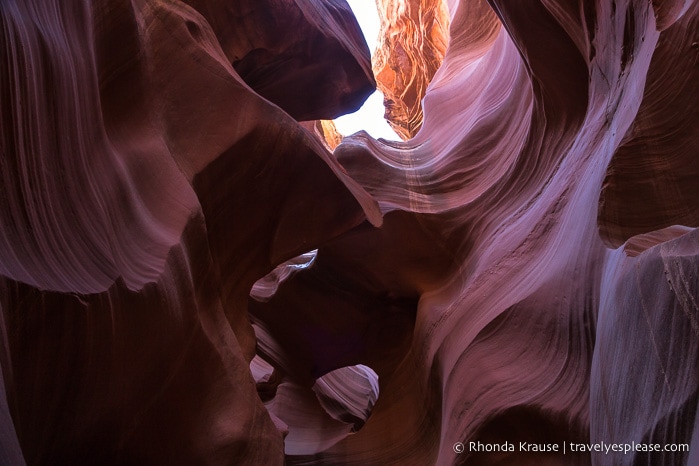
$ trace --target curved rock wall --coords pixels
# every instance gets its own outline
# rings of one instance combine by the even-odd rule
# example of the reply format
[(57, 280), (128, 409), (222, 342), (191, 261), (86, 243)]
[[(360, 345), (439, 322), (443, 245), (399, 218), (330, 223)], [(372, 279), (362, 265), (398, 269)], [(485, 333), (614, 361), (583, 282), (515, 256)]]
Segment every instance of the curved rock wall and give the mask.
[[(252, 83), (269, 99), (275, 99), (274, 85), (296, 87), (293, 95), (304, 94), (305, 74), (326, 76), (323, 87), (313, 86), (314, 101), (267, 100), (255, 92), (236, 69), (234, 50), (266, 50), (264, 40), (251, 34), (233, 38), (221, 32), (216, 21), (232, 16), (245, 23), (253, 7), (219, 2), (25, 1), (4, 1), (1, 7), (2, 41), (0, 201), (0, 303), (3, 319), (1, 367), (9, 412), (3, 416), (3, 451), (11, 463), (72, 464), (280, 464), (283, 460), (283, 437), (259, 399), (248, 365), (257, 345), (246, 311), (249, 288), (276, 265), (370, 218), (380, 223), (375, 201), (355, 183), (317, 139), (304, 130), (282, 107), (299, 117), (331, 118), (356, 106), (373, 90), (368, 51), (347, 5), (337, 4), (330, 19), (326, 4), (276, 2), (286, 28), (305, 32), (292, 42), (274, 39), (288, 48), (283, 52), (271, 47), (260, 56), (275, 57), (289, 68)], [(265, 39), (277, 35), (276, 24), (247, 24)]]
[[(271, 298), (250, 308), (263, 331), (261, 351), (287, 373), (310, 380), (341, 365), (366, 364), (379, 374), (380, 396), (364, 428), (319, 455), (292, 457), (291, 464), (351, 464), (692, 464), (689, 453), (620, 454), (580, 453), (454, 453), (455, 442), (512, 443), (527, 442), (692, 443), (698, 395), (696, 358), (698, 299), (696, 223), (691, 217), (699, 183), (690, 166), (697, 137), (691, 103), (697, 92), (686, 89), (698, 54), (690, 54), (699, 8), (691, 2), (667, 24), (661, 9), (644, 2), (466, 2), (451, 6), (451, 35), (447, 54), (424, 99), (424, 124), (414, 138), (404, 143), (379, 143), (362, 134), (344, 139), (334, 155), (379, 202), (385, 219), (381, 228), (358, 227), (319, 249), (313, 266), (285, 279)], [(637, 134), (655, 142), (640, 153), (627, 150)], [(657, 201), (630, 185), (628, 179), (658, 193)], [(667, 96), (684, 95), (671, 117)], [(636, 210), (649, 220), (627, 221)], [(663, 86), (653, 86), (655, 73), (662, 73)], [(650, 105), (668, 109), (665, 114), (645, 109)], [(642, 122), (655, 117), (653, 133)]]
[[(62, 1), (9, 0), (0, 4), (0, 342), (0, 461), (4, 464), (582, 464), (696, 464), (699, 447), (697, 408), (699, 400), (699, 262), (696, 85), (699, 3), (694, 1), (584, 0), (387, 2), (383, 10), (406, 14), (413, 23), (384, 24), (387, 44), (402, 33), (415, 64), (390, 71), (414, 87), (378, 82), (411, 104), (394, 122), (411, 140), (381, 143), (359, 132), (329, 152), (332, 130), (316, 123), (356, 109), (375, 86), (366, 45), (345, 1), (285, 0), (222, 2), (212, 0)], [(656, 453), (460, 452), (455, 443), (690, 443), (693, 451)], [(415, 110), (425, 89), (421, 125)], [(418, 30), (429, 39), (420, 52)]]

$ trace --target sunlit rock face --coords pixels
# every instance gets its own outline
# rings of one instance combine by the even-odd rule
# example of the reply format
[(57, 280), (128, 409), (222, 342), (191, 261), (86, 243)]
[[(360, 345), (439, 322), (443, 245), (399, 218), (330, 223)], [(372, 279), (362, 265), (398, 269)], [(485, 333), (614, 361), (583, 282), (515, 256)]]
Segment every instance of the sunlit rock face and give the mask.
[(318, 140), (322, 142), (329, 151), (333, 151), (341, 143), (343, 136), (337, 129), (333, 120), (314, 120), (303, 122), (300, 124), (319, 139)]
[(373, 69), (377, 80), (378, 88), (384, 95), (385, 117), (396, 133), (404, 139), (412, 138), (422, 126), (423, 114), (421, 101), (433, 76), (442, 63), (449, 39), (449, 15), (444, 0), (376, 0), (382, 27), (379, 36), (379, 43), (373, 57)]
[[(370, 464), (699, 465), (699, 193), (697, 111), (699, 1), (458, 0), (383, 4), (386, 36), (382, 50), (414, 61), (380, 81), (388, 95), (424, 96), (422, 124), (407, 110), (393, 124), (404, 129), (405, 142), (379, 142), (362, 133), (343, 139), (332, 154), (332, 130), (317, 122), (355, 109), (374, 87), (367, 47), (344, 1), (287, 0), (231, 2), (10, 0), (0, 4), (0, 122), (0, 464)], [(619, 453), (571, 451), (571, 442), (688, 444), (692, 451)], [(514, 452), (471, 451), (469, 442), (514, 444)], [(519, 442), (558, 445), (558, 451), (521, 452)]]

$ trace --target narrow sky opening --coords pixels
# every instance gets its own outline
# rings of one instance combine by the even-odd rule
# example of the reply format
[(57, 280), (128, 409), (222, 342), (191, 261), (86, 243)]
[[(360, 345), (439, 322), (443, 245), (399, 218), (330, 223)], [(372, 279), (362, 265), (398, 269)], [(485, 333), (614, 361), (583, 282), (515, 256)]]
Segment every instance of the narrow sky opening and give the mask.
[[(344, 115), (334, 120), (337, 130), (344, 136), (350, 135), (361, 130), (365, 131), (375, 138), (382, 138), (397, 141), (402, 141), (383, 117), (385, 110), (383, 104), (383, 94), (377, 90), (370, 96), (359, 110), (351, 114)], [(376, 48), (380, 25), (378, 13), (376, 7), (375, 0), (347, 0), (355, 15), (361, 28), (372, 55)]]

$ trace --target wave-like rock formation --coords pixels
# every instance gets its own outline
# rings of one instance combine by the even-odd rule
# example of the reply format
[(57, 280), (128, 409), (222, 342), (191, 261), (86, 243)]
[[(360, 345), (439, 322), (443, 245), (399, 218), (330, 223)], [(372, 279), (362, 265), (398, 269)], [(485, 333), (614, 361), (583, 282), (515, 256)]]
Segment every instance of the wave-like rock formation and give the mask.
[[(247, 297), (253, 284), (280, 263), (319, 245), (368, 219), (381, 223), (375, 203), (318, 141), (292, 118), (331, 118), (358, 106), (374, 89), (367, 47), (348, 6), (305, 1), (258, 3), (151, 1), (18, 1), (2, 2), (0, 208), (0, 307), (2, 311), (2, 373), (7, 404), (3, 417), (3, 451), (9, 464), (280, 464), (283, 460), (283, 437), (260, 400), (249, 367), (257, 343), (247, 315)], [(281, 36), (277, 21), (266, 22), (273, 11), (293, 38)]]
[[(699, 126), (699, 1), (583, 0), (385, 2), (414, 20), (383, 25), (398, 42), (386, 40), (381, 52), (394, 54), (391, 89), (412, 107), (393, 122), (412, 138), (404, 142), (379, 142), (362, 133), (344, 139), (335, 150), (331, 128), (319, 122), (356, 109), (374, 88), (369, 51), (345, 1), (279, 0), (227, 2), (216, 0), (6, 0), (0, 6), (0, 464), (409, 464), (699, 465)], [(571, 451), (570, 444), (679, 444), (679, 451)], [(513, 444), (515, 452), (472, 451), (469, 442)], [(521, 452), (519, 442), (556, 444), (559, 451)], [(448, 43), (441, 67), (431, 53)], [(413, 108), (424, 94), (421, 126)]]

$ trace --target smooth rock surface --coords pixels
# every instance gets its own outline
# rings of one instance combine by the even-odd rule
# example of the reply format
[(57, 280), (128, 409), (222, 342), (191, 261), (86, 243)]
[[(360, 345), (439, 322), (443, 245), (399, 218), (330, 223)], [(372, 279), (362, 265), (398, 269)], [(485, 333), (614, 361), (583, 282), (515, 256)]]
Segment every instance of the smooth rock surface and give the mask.
[[(8, 0), (0, 4), (0, 410), (0, 461), (9, 464), (246, 464), (693, 465), (698, 455), (699, 357), (699, 196), (697, 102), (699, 1), (581, 0), (382, 2), (385, 64), (378, 72), (379, 87), (401, 97), (401, 111), (392, 119), (407, 141), (382, 143), (361, 132), (340, 141), (322, 121), (355, 110), (374, 88), (368, 50), (344, 0), (187, 1), (163, 0)], [(692, 445), (692, 451), (621, 454), (594, 452), (458, 452), (455, 443), (647, 443)]]

